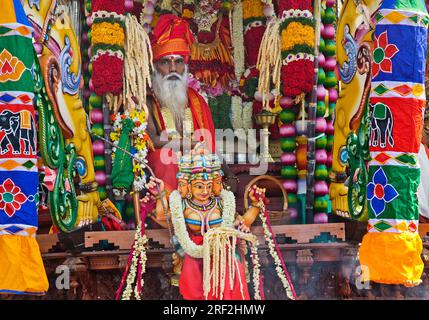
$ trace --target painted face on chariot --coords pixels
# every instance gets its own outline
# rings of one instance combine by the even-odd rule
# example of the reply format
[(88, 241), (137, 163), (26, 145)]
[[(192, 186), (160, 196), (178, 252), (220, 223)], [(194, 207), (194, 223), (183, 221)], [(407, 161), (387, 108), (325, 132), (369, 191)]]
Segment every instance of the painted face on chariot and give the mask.
[(185, 198), (187, 194), (189, 189), (188, 186), (188, 181), (185, 179), (178, 179), (178, 191), (179, 191), (182, 198)]
[(192, 199), (197, 201), (198, 202), (203, 203), (207, 203), (213, 193), (213, 180), (211, 179), (207, 180), (201, 179), (195, 179), (190, 182), (190, 190), (192, 195)]
[(187, 65), (184, 57), (179, 55), (168, 55), (161, 58), (155, 62), (156, 71), (161, 74), (162, 78), (166, 80), (180, 80), (187, 71)]
[(219, 175), (215, 175), (217, 176), (213, 179), (213, 192), (215, 196), (219, 196), (222, 190), (223, 190), (222, 177), (220, 174)]

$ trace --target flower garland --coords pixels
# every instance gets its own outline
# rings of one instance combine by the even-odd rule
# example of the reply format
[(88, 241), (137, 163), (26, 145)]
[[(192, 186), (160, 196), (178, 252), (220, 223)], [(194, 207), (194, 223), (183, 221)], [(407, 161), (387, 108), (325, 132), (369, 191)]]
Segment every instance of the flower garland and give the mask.
[(275, 264), (275, 268), (276, 272), (282, 283), (285, 290), (287, 296), (291, 299), (296, 300), (296, 295), (291, 281), (279, 248), (277, 242), (273, 236), (272, 229), (269, 220), (268, 213), (266, 209), (262, 198), (259, 202), (260, 211), (259, 216), (262, 222), (264, 232), (264, 236), (269, 248), (269, 252), (273, 259)]
[(279, 4), (282, 22), (280, 26), (280, 32), (282, 45), (282, 54), (283, 64), (282, 69), (283, 95), (293, 97), (311, 92), (313, 85), (314, 53), (315, 39), (313, 9), (311, 0), (281, 0)]
[[(130, 14), (127, 14), (125, 21), (127, 36), (125, 50), (125, 68), (124, 72), (125, 76), (124, 81), (125, 82), (123, 95), (126, 102), (125, 105), (126, 109), (135, 109), (140, 110), (142, 105), (146, 105), (147, 87), (151, 87), (151, 71), (153, 70), (152, 53), (150, 40), (148, 35), (141, 25), (139, 23), (136, 17)], [(133, 101), (137, 99), (137, 104)]]
[(252, 278), (254, 289), (254, 294), (255, 300), (262, 300), (263, 292), (261, 286), (260, 286), (262, 279), (260, 275), (260, 266), (258, 254), (258, 247), (259, 243), (257, 239), (252, 245), (251, 248), (251, 253), (253, 268), (253, 280)]
[(124, 28), (124, 24), (125, 4), (124, 0), (93, 0), (92, 6), (91, 25), (92, 45), (91, 52), (93, 57), (91, 58), (92, 66), (92, 77), (90, 86), (93, 87), (95, 94), (100, 95), (110, 93), (114, 95), (121, 95), (123, 88), (123, 56), (125, 35)]
[[(203, 246), (196, 245), (190, 238), (186, 226), (183, 214), (182, 199), (179, 192), (176, 190), (170, 194), (169, 201), (174, 231), (181, 245), (186, 253), (192, 257), (197, 258), (203, 258)], [(235, 212), (235, 197), (233, 193), (226, 190), (221, 190), (221, 197), (223, 204), (222, 222), (221, 227), (232, 228), (234, 223)]]
[[(122, 300), (130, 300), (134, 290), (134, 295), (137, 300), (141, 300), (141, 292), (144, 285), (144, 281), (143, 276), (146, 270), (146, 264), (147, 258), (146, 251), (146, 247), (148, 243), (148, 238), (144, 233), (142, 229), (142, 224), (141, 222), (137, 225), (132, 251), (129, 257), (128, 264), (129, 272), (126, 281), (126, 287), (121, 296)], [(135, 286), (133, 291), (133, 284), (136, 282)], [(117, 294), (121, 292), (119, 289)], [(136, 274), (137, 276), (137, 283), (136, 280)]]
[[(233, 52), (235, 75), (235, 81), (236, 79), (235, 87), (237, 87), (241, 77), (244, 71), (245, 66), (244, 51), (243, 20), (243, 5), (240, 1), (235, 7), (233, 11), (232, 18), (232, 28)], [(233, 129), (238, 129), (244, 127), (242, 114), (243, 110), (242, 101), (241, 97), (237, 95), (232, 96), (231, 115)]]
[(269, 102), (270, 102), (271, 80), (275, 89), (275, 96), (278, 96), (280, 92), (281, 64), (281, 42), (278, 35), (281, 21), (279, 19), (273, 18), (268, 23), (267, 28), (264, 34), (258, 56), (257, 67), (260, 72), (260, 75), (258, 85), (258, 92), (262, 95), (263, 109), (270, 109)]
[[(238, 238), (242, 239), (252, 244), (252, 252), (257, 251), (257, 237), (250, 233), (244, 233), (232, 228), (227, 228), (221, 227), (208, 230), (204, 237), (203, 248), (203, 283), (204, 293), (206, 300), (210, 292), (214, 292), (215, 296), (222, 300), (225, 287), (227, 273), (229, 277), (230, 290), (233, 290), (238, 262), (235, 258), (235, 254)], [(252, 259), (257, 275), (260, 275), (259, 266), (259, 261), (256, 254)], [(243, 281), (239, 272), (237, 273), (239, 281), (241, 294), (244, 301), (243, 286)], [(260, 291), (258, 286), (257, 286), (255, 293)], [(259, 283), (259, 277), (255, 282)], [(260, 295), (255, 296), (260, 298)], [(228, 265), (228, 274), (227, 272)]]
[[(135, 192), (143, 190), (146, 180), (143, 163), (147, 163), (147, 158), (148, 149), (151, 139), (146, 131), (147, 125), (147, 113), (143, 110), (139, 111), (135, 110), (126, 111), (122, 114), (118, 113), (112, 116), (113, 125), (110, 137), (114, 145), (118, 146), (120, 136), (122, 131), (122, 127), (126, 119), (130, 119), (134, 122), (134, 127), (131, 134), (134, 136), (134, 144), (135, 152), (134, 157), (137, 161), (133, 164), (133, 171), (135, 175), (134, 181), (133, 183)], [(112, 162), (114, 162), (115, 158), (116, 147), (112, 147)]]

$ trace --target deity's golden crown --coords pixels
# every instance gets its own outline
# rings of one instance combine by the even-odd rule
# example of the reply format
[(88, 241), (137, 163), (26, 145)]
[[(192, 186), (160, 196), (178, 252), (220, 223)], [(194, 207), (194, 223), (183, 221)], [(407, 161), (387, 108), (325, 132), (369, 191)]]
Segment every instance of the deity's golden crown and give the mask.
[(218, 156), (215, 154), (210, 153), (207, 149), (200, 148), (196, 148), (187, 154), (181, 157), (179, 164), (179, 171), (176, 177), (179, 179), (185, 179), (189, 180), (200, 179), (206, 180), (213, 179), (220, 175), (223, 176), (223, 173), (221, 169), (221, 162)]

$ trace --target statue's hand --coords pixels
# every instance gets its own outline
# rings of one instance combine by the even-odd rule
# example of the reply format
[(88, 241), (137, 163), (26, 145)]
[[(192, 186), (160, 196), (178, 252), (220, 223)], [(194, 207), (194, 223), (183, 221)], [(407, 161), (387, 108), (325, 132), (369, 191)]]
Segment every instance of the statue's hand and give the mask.
[(78, 217), (76, 223), (78, 227), (80, 227), (92, 223), (96, 221), (98, 217), (98, 208), (100, 204), (100, 200), (99, 195), (97, 191), (87, 193), (83, 193), (76, 197), (78, 201)]
[(243, 219), (241, 218), (237, 218), (234, 223), (234, 228), (235, 228), (242, 232), (249, 233), (250, 233), (250, 228), (245, 224)]
[[(150, 181), (145, 185), (148, 190), (150, 193), (151, 194), (156, 197), (158, 194), (163, 192), (165, 188), (164, 183), (161, 179), (153, 178), (155, 177), (150, 177)], [(158, 191), (157, 184), (159, 184), (159, 189)]]
[(350, 210), (348, 206), (348, 201), (347, 197), (348, 193), (348, 189), (344, 184), (342, 181), (341, 183), (335, 182), (331, 182), (329, 189), (329, 197), (331, 201), (332, 205), (332, 211), (336, 214), (340, 216), (346, 217), (350, 217)]
[(154, 196), (152, 194), (148, 193), (143, 197), (143, 198), (139, 200), (142, 204), (146, 204), (150, 203), (153, 199), (154, 201)]
[(265, 196), (266, 189), (257, 187), (257, 185), (253, 185), (250, 189), (249, 193), (249, 197), (251, 201), (251, 204), (255, 206), (258, 204), (260, 199), (262, 199), (265, 204), (267, 203), (267, 200)]

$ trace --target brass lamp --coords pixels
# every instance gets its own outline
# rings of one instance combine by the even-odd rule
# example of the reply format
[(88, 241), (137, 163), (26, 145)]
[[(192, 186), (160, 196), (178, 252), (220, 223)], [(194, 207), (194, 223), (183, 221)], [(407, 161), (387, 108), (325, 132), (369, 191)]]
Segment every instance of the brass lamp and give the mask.
[(255, 115), (256, 123), (262, 127), (261, 134), (262, 134), (261, 145), (261, 161), (266, 162), (275, 162), (269, 152), (269, 137), (270, 133), (268, 129), (272, 124), (274, 124), (277, 116), (278, 115), (267, 110), (261, 110), (263, 111)]

